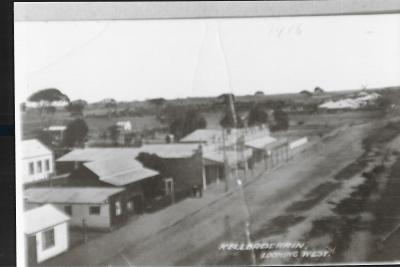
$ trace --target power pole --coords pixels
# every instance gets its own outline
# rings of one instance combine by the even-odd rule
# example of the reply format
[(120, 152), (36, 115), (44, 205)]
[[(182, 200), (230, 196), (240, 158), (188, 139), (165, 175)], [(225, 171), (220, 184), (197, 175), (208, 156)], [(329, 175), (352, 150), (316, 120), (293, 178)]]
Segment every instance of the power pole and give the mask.
[(226, 149), (226, 143), (225, 130), (223, 127), (222, 132), (222, 139), (223, 143), (222, 148), (224, 165), (225, 183), (225, 192), (227, 192), (229, 191), (230, 173), (230, 169), (227, 156)]
[[(243, 185), (243, 181), (239, 175), (237, 178), (237, 184), (239, 187), (244, 206), (245, 216), (246, 216), (245, 223), (244, 227), (247, 245), (252, 243), (251, 239), (250, 226), (250, 212), (249, 212), (247, 200), (244, 193)], [(233, 119), (233, 125), (236, 130), (238, 126), (237, 116), (234, 104), (233, 95), (229, 93), (228, 98), (228, 104), (231, 115)], [(242, 151), (242, 156), (244, 156), (244, 142), (245, 138), (244, 139), (244, 134), (243, 132), (241, 138), (235, 138), (234, 147), (235, 145), (236, 155), (238, 154), (237, 147)], [(256, 266), (256, 259), (254, 249), (251, 249), (251, 264)], [(245, 158), (246, 162), (242, 162), (245, 164), (245, 168), (244, 175), (246, 180), (246, 176), (247, 160)], [(235, 130), (235, 135), (237, 132)], [(234, 163), (237, 164), (237, 161)]]

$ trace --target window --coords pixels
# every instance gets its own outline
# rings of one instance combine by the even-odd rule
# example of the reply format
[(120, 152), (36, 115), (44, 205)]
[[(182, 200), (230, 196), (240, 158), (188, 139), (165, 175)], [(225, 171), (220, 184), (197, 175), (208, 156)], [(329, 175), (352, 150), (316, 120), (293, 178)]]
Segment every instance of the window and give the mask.
[(131, 211), (134, 209), (134, 204), (133, 199), (129, 199), (131, 200), (128, 200), (127, 204), (127, 208), (130, 212)]
[(120, 201), (116, 201), (115, 204), (115, 212), (116, 216), (122, 215), (121, 214), (122, 212), (121, 207), (121, 203)]
[(64, 206), (64, 210), (66, 214), (71, 215), (72, 215), (72, 206)]
[(89, 209), (89, 214), (92, 215), (99, 215), (100, 213), (100, 207), (98, 206), (90, 206)]
[(44, 232), (43, 233), (43, 249), (48, 249), (54, 246), (55, 244), (55, 242), (54, 229), (51, 229)]
[(33, 175), (34, 173), (34, 164), (35, 163), (31, 162), (29, 164), (29, 175)]
[(37, 172), (40, 173), (42, 172), (42, 161), (38, 161), (37, 164)]
[(45, 162), (45, 169), (46, 171), (50, 171), (50, 161), (47, 159)]

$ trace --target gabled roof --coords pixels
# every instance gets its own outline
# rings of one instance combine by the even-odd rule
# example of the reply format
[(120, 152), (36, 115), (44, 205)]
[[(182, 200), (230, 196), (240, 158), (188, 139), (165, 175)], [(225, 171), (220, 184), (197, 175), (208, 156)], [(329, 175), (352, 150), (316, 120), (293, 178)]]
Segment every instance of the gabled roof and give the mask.
[(111, 176), (115, 176), (116, 174), (125, 173), (134, 170), (143, 168), (143, 166), (140, 162), (135, 159), (131, 157), (115, 157), (117, 158), (106, 159), (90, 162), (84, 163), (84, 165), (98, 176), (105, 178)]
[(85, 162), (90, 162), (94, 161), (107, 159), (111, 158), (130, 157), (133, 159), (138, 155), (137, 151), (133, 148), (84, 148), (82, 149), (75, 149), (68, 153), (57, 159), (58, 162), (66, 162), (70, 161)]
[(29, 235), (41, 231), (69, 220), (68, 216), (50, 204), (46, 204), (46, 205), (26, 211), (25, 210), (24, 217), (24, 230), (25, 234)]
[(264, 137), (251, 140), (245, 142), (245, 145), (252, 148), (261, 149), (265, 149), (267, 145), (271, 144), (277, 141), (278, 140), (270, 136), (264, 136)]
[(187, 135), (180, 140), (180, 142), (204, 142), (211, 143), (221, 141), (222, 137), (222, 130), (210, 129), (198, 129)]
[(36, 139), (31, 139), (27, 140), (23, 140), (21, 144), (22, 146), (22, 157), (23, 159), (28, 158), (37, 157), (35, 156), (51, 155), (52, 151)]
[(164, 158), (184, 158), (191, 157), (197, 152), (199, 148), (199, 144), (153, 144), (151, 145), (145, 145), (140, 148), (139, 147), (140, 152), (143, 152), (151, 154), (155, 154), (159, 157)]
[(106, 159), (104, 160), (84, 163), (84, 167), (85, 166), (99, 177), (100, 180), (113, 185), (117, 186), (121, 186), (125, 185), (147, 178), (152, 177), (159, 174), (157, 171), (145, 168), (140, 162), (130, 157), (123, 157), (121, 158)]
[(87, 162), (102, 160), (106, 159), (119, 158), (126, 157), (134, 159), (142, 152), (151, 154), (155, 154), (162, 158), (183, 158), (190, 157), (194, 155), (198, 149), (198, 144), (156, 144), (154, 145), (145, 145), (141, 147), (117, 148), (93, 148), (75, 149), (68, 153), (57, 159), (58, 162), (66, 162), (70, 161)]
[(58, 204), (56, 203), (83, 204), (100, 204), (104, 203), (109, 197), (113, 195), (123, 191), (125, 188), (105, 187), (44, 187), (42, 188), (32, 188), (24, 190), (24, 196), (27, 202), (36, 203), (51, 203)]
[(119, 174), (105, 178), (100, 179), (107, 183), (111, 184), (115, 186), (123, 186), (129, 184), (148, 178), (153, 177), (159, 174), (157, 171), (146, 168), (142, 168)]
[[(203, 155), (203, 158), (208, 161), (214, 162), (218, 164), (223, 164), (224, 162), (224, 155), (222, 151), (205, 151)], [(226, 151), (226, 157), (228, 164), (234, 164), (240, 162), (242, 159), (243, 155), (235, 151)], [(247, 159), (251, 157), (252, 153), (253, 152), (249, 149), (245, 149), (244, 152), (244, 157)], [(206, 164), (207, 166), (207, 162), (205, 162)]]

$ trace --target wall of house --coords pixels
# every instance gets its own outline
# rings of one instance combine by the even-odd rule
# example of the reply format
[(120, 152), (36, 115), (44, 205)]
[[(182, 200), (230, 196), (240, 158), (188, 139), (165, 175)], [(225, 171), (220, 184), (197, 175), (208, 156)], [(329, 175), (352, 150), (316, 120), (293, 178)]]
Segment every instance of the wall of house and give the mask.
[(202, 157), (201, 153), (197, 153), (189, 158), (165, 159), (159, 158), (160, 163), (159, 168), (160, 173), (164, 177), (172, 177), (174, 180), (175, 191), (182, 191), (187, 190), (191, 188), (195, 185), (202, 185), (203, 181), (202, 180), (203, 164)]
[(36, 244), (37, 254), (37, 259), (38, 263), (42, 262), (59, 254), (66, 251), (68, 249), (69, 243), (69, 239), (68, 224), (69, 223), (65, 222), (63, 223), (55, 226), (54, 228), (54, 232), (55, 244), (53, 247), (46, 249), (43, 248), (43, 232), (40, 232), (36, 233), (36, 238), (37, 246)]
[[(128, 211), (127, 204), (128, 199), (127, 198), (132, 195), (128, 194), (130, 193), (128, 190), (121, 194), (114, 195), (109, 198), (109, 202), (110, 204), (108, 205), (110, 217), (110, 223), (112, 226), (119, 225), (125, 222), (129, 216), (133, 214)], [(116, 212), (116, 207), (115, 203), (120, 202), (121, 213), (118, 216)]]
[(209, 165), (205, 166), (205, 172), (207, 185), (213, 183), (218, 181), (216, 180), (222, 180), (223, 178), (223, 166), (215, 164), (216, 165)]
[(76, 170), (77, 169), (84, 168), (83, 164), (86, 162), (55, 162), (55, 170), (58, 175), (68, 173), (70, 173)]
[[(23, 183), (29, 183), (48, 178), (50, 174), (54, 173), (54, 161), (52, 153), (36, 157), (28, 158), (23, 159), (22, 162), (23, 170), (22, 168)], [(33, 163), (33, 172), (31, 175), (30, 170), (30, 163)], [(42, 170), (40, 171), (39, 172), (38, 162), (41, 162), (41, 166)], [(46, 160), (50, 161), (49, 162), (49, 169), (46, 168)]]

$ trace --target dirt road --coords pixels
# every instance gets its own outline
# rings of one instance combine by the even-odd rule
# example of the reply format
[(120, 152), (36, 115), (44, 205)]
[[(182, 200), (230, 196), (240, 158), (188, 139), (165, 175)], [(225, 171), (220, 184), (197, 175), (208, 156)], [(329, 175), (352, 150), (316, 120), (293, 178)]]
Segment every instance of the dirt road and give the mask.
[[(229, 253), (217, 250), (221, 241), (244, 241), (243, 227), (246, 216), (244, 203), (238, 191), (230, 196), (197, 213), (193, 216), (169, 228), (139, 244), (126, 248), (114, 258), (102, 264), (115, 266), (128, 265), (186, 265), (225, 264), (229, 263)], [(251, 218), (251, 230), (254, 238), (260, 238), (265, 227), (271, 220), (284, 213), (284, 211), (290, 204), (303, 199), (309, 191), (328, 180), (340, 170), (363, 153), (361, 142), (363, 138), (368, 133), (369, 125), (358, 125), (341, 132), (325, 141), (321, 144), (306, 152), (302, 156), (288, 163), (274, 172), (263, 176), (259, 179), (245, 187), (245, 193)], [(235, 264), (249, 264), (250, 262), (246, 259), (239, 263), (235, 257)], [(280, 226), (285, 226), (285, 219)]]

